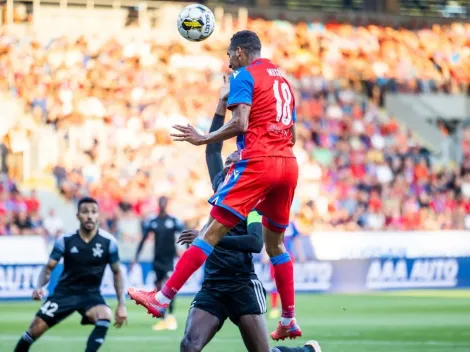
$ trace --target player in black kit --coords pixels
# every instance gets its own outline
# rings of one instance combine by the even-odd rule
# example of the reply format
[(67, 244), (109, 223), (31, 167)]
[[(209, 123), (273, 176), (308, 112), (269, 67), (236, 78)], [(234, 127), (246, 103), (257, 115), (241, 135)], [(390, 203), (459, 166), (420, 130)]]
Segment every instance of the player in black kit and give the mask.
[[(158, 291), (164, 286), (174, 268), (174, 259), (177, 253), (176, 248), (176, 239), (175, 234), (180, 232), (184, 229), (184, 225), (181, 221), (167, 213), (168, 197), (160, 197), (158, 201), (159, 207), (159, 212), (158, 216), (149, 219), (144, 223), (143, 230), (144, 228), (143, 236), (137, 248), (135, 259), (133, 265), (137, 262), (145, 241), (152, 232), (154, 236), (154, 255), (153, 268), (156, 276), (156, 280), (155, 284)], [(173, 315), (174, 307), (174, 299), (170, 305), (168, 311), (164, 319), (158, 322), (154, 325), (153, 329), (157, 331), (162, 330), (177, 330), (177, 322)]]
[[(181, 343), (180, 352), (199, 352), (215, 335), (227, 318), (238, 326), (245, 345), (249, 352), (270, 352), (268, 334), (265, 318), (263, 314), (266, 312), (266, 293), (254, 270), (252, 254), (261, 252), (263, 246), (261, 216), (256, 211), (252, 211), (245, 221), (241, 221), (220, 241), (206, 261), (204, 272), (204, 279), (201, 290), (197, 293), (191, 305), (186, 325), (185, 333)], [(214, 192), (222, 185), (225, 177), (231, 165), (239, 159), (238, 152), (234, 152), (228, 156), (224, 165), (221, 155), (222, 143), (216, 143), (207, 145), (206, 152), (206, 160)], [(216, 112), (210, 128), (210, 132), (214, 131), (223, 126), (226, 108), (226, 95), (228, 91), (228, 86), (224, 85)], [(303, 347), (294, 348), (282, 347), (276, 347), (270, 351), (287, 352), (322, 352), (315, 341), (310, 341)], [(197, 238), (198, 230), (184, 230), (177, 243), (190, 244)]]
[(99, 229), (99, 210), (97, 202), (92, 198), (82, 198), (78, 204), (77, 217), (80, 223), (80, 228), (74, 233), (59, 237), (56, 241), (49, 259), (39, 275), (37, 286), (33, 293), (33, 299), (40, 300), (44, 297), (43, 288), (49, 281), (51, 273), (62, 257), (63, 258), (64, 268), (53, 294), (49, 296), (37, 313), (30, 326), (19, 341), (14, 352), (23, 352), (28, 351), (33, 342), (49, 329), (76, 311), (82, 315), (81, 325), (90, 324), (96, 325), (89, 337), (86, 348), (86, 352), (93, 352), (98, 350), (103, 343), (112, 318), (112, 313), (100, 293), (100, 286), (106, 266), (109, 264), (114, 276), (114, 281), (118, 302), (115, 314), (115, 327), (120, 328), (127, 319), (127, 312), (125, 306), (124, 279), (120, 270), (118, 249), (116, 240), (111, 234)]

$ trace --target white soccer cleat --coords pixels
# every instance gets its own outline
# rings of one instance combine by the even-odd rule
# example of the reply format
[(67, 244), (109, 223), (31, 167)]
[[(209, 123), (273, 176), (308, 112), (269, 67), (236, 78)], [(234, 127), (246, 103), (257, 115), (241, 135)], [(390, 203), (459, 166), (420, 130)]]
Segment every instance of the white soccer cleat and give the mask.
[(320, 345), (317, 341), (313, 340), (311, 340), (307, 342), (306, 341), (305, 346), (311, 346), (314, 350), (316, 352), (322, 352)]

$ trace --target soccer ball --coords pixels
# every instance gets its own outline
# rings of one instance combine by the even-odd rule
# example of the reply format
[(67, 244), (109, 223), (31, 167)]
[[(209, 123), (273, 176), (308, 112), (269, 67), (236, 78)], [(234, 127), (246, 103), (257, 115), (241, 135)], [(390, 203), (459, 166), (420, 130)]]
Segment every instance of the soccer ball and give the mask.
[(201, 41), (206, 39), (213, 33), (215, 26), (215, 18), (211, 10), (204, 5), (196, 4), (192, 4), (184, 8), (180, 13), (177, 20), (177, 25), (179, 33), (186, 39), (190, 41)]

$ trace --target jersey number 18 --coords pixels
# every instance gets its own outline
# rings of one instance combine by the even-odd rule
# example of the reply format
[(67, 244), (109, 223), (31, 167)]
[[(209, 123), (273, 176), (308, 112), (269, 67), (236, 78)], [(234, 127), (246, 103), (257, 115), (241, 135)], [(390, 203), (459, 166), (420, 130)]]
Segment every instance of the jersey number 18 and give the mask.
[(273, 86), (274, 95), (276, 100), (277, 122), (281, 121), (284, 125), (288, 126), (291, 122), (292, 118), (292, 112), (290, 107), (292, 100), (292, 96), (291, 92), (287, 83), (283, 82), (279, 85), (279, 80), (275, 80)]

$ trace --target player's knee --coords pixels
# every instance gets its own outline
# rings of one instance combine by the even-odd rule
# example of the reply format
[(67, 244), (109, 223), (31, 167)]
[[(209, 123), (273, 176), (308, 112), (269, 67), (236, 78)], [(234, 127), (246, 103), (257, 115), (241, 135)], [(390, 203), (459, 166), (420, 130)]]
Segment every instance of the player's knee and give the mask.
[(95, 323), (100, 320), (104, 320), (111, 321), (112, 319), (112, 313), (111, 309), (107, 306), (103, 305), (98, 306), (94, 307), (87, 312), (86, 315), (89, 320)]
[(102, 320), (106, 320), (111, 321), (112, 319), (112, 312), (110, 308), (106, 306), (98, 310), (97, 314), (97, 318), (96, 321)]
[(181, 342), (180, 347), (180, 352), (201, 352), (203, 347), (201, 341), (196, 337), (189, 334), (185, 334)]
[(35, 318), (29, 327), (27, 331), (28, 335), (34, 340), (38, 339), (42, 334), (47, 331), (48, 327), (48, 325), (41, 318), (37, 317), (35, 317)]
[(266, 251), (269, 257), (273, 257), (283, 253), (286, 251), (283, 243), (282, 242), (280, 243), (273, 241), (270, 242), (266, 241)]
[(269, 256), (269, 257), (273, 257), (283, 253), (286, 251), (285, 248), (283, 241), (283, 236), (280, 236), (279, 234), (268, 231), (264, 228), (263, 234), (265, 245), (266, 251)]

